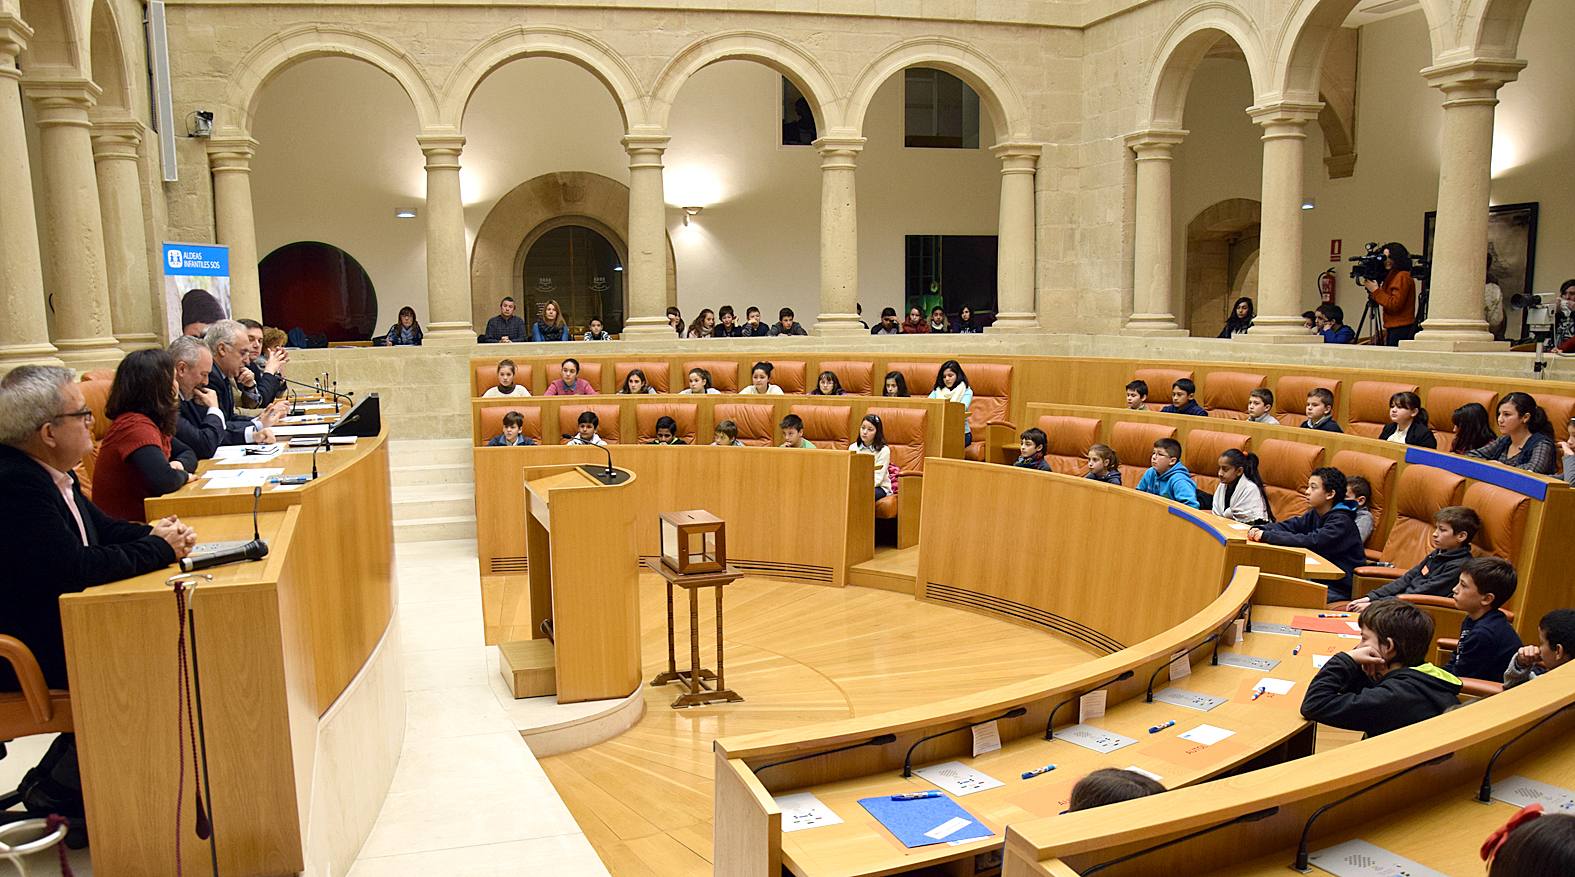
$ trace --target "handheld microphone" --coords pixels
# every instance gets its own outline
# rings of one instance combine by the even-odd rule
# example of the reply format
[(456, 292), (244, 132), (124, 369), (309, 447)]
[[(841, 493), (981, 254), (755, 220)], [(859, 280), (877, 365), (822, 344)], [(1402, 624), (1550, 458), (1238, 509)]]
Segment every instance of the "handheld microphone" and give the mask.
[[(624, 483), (629, 478), (629, 474), (618, 470), (614, 468), (610, 452), (606, 446), (583, 443), (587, 446), (598, 447), (606, 454), (607, 462), (605, 469), (591, 465), (586, 465), (579, 467), (584, 471), (602, 483), (610, 486)], [(560, 434), (564, 440), (572, 440), (575, 436), (568, 434)]]
[(262, 487), (254, 487), (254, 505), (252, 510), (254, 529), (253, 539), (249, 542), (196, 556), (189, 556), (179, 561), (181, 570), (188, 573), (236, 562), (260, 560), (269, 554), (267, 543), (261, 540), (258, 516)]

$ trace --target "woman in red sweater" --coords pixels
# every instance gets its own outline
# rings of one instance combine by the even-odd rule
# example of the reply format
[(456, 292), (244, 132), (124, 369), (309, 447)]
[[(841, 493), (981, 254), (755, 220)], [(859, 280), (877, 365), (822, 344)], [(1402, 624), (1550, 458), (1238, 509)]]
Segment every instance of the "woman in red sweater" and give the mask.
[(126, 357), (118, 367), (106, 404), (106, 415), (113, 421), (100, 446), (93, 479), (93, 503), (109, 514), (122, 520), (145, 521), (144, 498), (172, 493), (187, 482), (196, 463), (194, 454), (174, 439), (179, 399), (175, 382), (173, 357), (164, 349), (136, 351)]

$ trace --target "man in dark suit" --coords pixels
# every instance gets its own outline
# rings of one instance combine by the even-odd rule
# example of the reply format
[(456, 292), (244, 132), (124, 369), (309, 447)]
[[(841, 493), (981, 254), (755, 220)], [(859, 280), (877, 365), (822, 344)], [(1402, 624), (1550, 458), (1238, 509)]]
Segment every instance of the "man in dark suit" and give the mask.
[(248, 319), (238, 320), (246, 329), (248, 345), (244, 358), (245, 369), (237, 375), (237, 381), (251, 401), (247, 408), (265, 408), (278, 398), (285, 385), (282, 376), (282, 368), (288, 361), (288, 353), (282, 347), (274, 348), (266, 359), (262, 357), (262, 341), (264, 327), (256, 321)]
[(290, 404), (285, 401), (274, 402), (258, 418), (251, 418), (237, 415), (235, 394), (231, 382), (246, 370), (245, 357), (250, 348), (245, 327), (241, 323), (231, 320), (222, 320), (210, 326), (203, 339), (212, 356), (212, 365), (206, 385), (215, 395), (215, 405), (224, 418), (228, 436), (240, 435), (240, 441), (226, 441), (225, 444), (252, 443), (272, 440), (271, 427), (290, 412)]
[[(222, 410), (218, 406), (218, 395), (206, 386), (213, 367), (212, 354), (202, 339), (183, 335), (172, 342), (169, 349), (176, 362), (176, 385), (181, 398), (175, 438), (189, 448), (199, 460), (213, 457), (218, 447), (229, 444), (242, 444), (246, 442), (245, 427), (230, 431)], [(271, 431), (264, 430), (261, 440), (272, 442)]]

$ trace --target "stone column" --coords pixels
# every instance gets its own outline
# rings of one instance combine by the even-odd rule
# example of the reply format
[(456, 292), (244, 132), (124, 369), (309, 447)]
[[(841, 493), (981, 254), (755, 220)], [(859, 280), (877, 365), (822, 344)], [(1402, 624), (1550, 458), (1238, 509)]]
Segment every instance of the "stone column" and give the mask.
[(1431, 279), (1427, 320), (1415, 340), (1400, 342), (1405, 347), (1454, 351), (1482, 351), (1508, 349), (1504, 342), (1495, 342), (1484, 318), (1484, 294), (1493, 135), (1498, 89), (1516, 78), (1527, 62), (1520, 60), (1472, 59), (1422, 70), (1429, 83), (1444, 92), (1441, 163)]
[(860, 325), (857, 313), (858, 273), (857, 207), (855, 178), (856, 162), (866, 138), (827, 136), (814, 141), (821, 157), (820, 264), (820, 312), (812, 329), (815, 335), (858, 335), (868, 333)]
[(1289, 101), (1249, 108), (1248, 113), (1263, 130), (1261, 245), (1257, 315), (1249, 332), (1250, 340), (1291, 343), (1321, 343), (1321, 338), (1306, 331), (1301, 316), (1313, 292), (1312, 277), (1302, 277), (1302, 235), (1303, 165), (1307, 123), (1316, 120), (1323, 104), (1313, 101)]
[(0, 221), (0, 372), (21, 364), (61, 364), (49, 339), (33, 191), (23, 119), (17, 58), (33, 31), (15, 15), (0, 12), (0, 154), (11, 158), (0, 161), (0, 217), (8, 218)]
[(670, 138), (663, 132), (625, 135), (622, 142), (630, 158), (628, 245), (629, 261), (625, 274), (628, 302), (622, 337), (673, 337), (666, 317), (668, 256), (662, 158)]
[(216, 237), (218, 243), (229, 248), (230, 278), (230, 310), (232, 318), (248, 318), (261, 321), (263, 317), (258, 276), (258, 259), (250, 181), (250, 162), (255, 153), (256, 141), (247, 136), (211, 138), (207, 147), (210, 169), (212, 175)]
[(426, 255), (428, 294), (428, 320), (424, 336), (433, 343), (446, 344), (475, 343), (476, 331), (471, 321), (472, 307), (466, 232), (460, 181), (460, 157), (466, 138), (456, 134), (434, 134), (417, 137), (425, 159), (426, 181)]
[(154, 317), (140, 178), (139, 151), (143, 128), (139, 122), (128, 119), (121, 121), (95, 121), (91, 135), (98, 183), (113, 331), (121, 347), (126, 352), (162, 346)]
[(105, 365), (124, 356), (113, 336), (105, 262), (103, 231), (88, 114), (101, 91), (94, 83), (78, 78), (54, 78), (28, 76), (22, 90), (34, 104), (39, 135), (43, 191), (41, 199), (45, 283), (55, 308), (56, 343), (61, 359), (72, 365)]
[(1026, 143), (1001, 143), (991, 150), (1002, 161), (998, 222), (998, 304), (996, 317), (989, 332), (1040, 332), (1037, 313), (1035, 261), (1036, 220), (1035, 199), (1035, 177), (1041, 145)]
[(1127, 135), (1126, 144), (1135, 152), (1137, 167), (1136, 191), (1137, 197), (1134, 238), (1134, 311), (1124, 329), (1124, 334), (1174, 336), (1186, 336), (1176, 320), (1173, 283), (1174, 268), (1172, 218), (1172, 163), (1174, 147), (1184, 140), (1187, 131), (1172, 129), (1154, 129)]

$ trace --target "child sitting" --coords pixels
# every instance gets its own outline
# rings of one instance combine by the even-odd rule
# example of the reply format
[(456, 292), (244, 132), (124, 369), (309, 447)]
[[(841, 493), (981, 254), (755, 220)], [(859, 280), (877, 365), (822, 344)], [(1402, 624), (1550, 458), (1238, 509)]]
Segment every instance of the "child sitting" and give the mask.
[(824, 395), (828, 396), (835, 395), (839, 396), (846, 394), (837, 375), (830, 371), (824, 371), (818, 376), (816, 386), (808, 395)]
[(538, 443), (523, 435), (523, 417), (519, 411), (508, 411), (502, 419), (503, 432), (491, 438), (487, 443), (487, 447), (530, 446)]
[(1193, 508), (1200, 508), (1196, 493), (1196, 484), (1191, 474), (1180, 460), (1182, 449), (1178, 441), (1168, 438), (1162, 438), (1154, 441), (1150, 468), (1145, 471), (1137, 486), (1138, 491), (1152, 494), (1181, 503)]
[(550, 383), (545, 393), (549, 396), (558, 395), (594, 395), (596, 391), (589, 382), (579, 377), (580, 369), (580, 363), (575, 358), (566, 358), (560, 364), (560, 378)]
[(1171, 394), (1172, 403), (1161, 408), (1161, 413), (1168, 413), (1207, 417), (1209, 412), (1195, 401), (1196, 385), (1191, 379), (1183, 378), (1173, 382)]
[(693, 368), (688, 371), (686, 379), (687, 383), (686, 389), (682, 390), (679, 394), (717, 394), (721, 392), (712, 386), (710, 373), (705, 369), (701, 368)]
[(1300, 710), (1303, 718), (1339, 728), (1361, 731), (1367, 736), (1375, 736), (1439, 715), (1456, 703), (1461, 684), (1456, 677), (1425, 661), (1433, 640), (1434, 628), (1431, 618), (1414, 606), (1398, 600), (1380, 602), (1367, 608), (1358, 619), (1361, 641), (1355, 648), (1332, 656), (1309, 684)]
[(1146, 410), (1148, 393), (1148, 386), (1144, 380), (1134, 380), (1125, 385), (1125, 405), (1128, 410)]
[(874, 414), (867, 414), (862, 418), (859, 429), (858, 440), (850, 446), (850, 452), (868, 454), (874, 456), (874, 494), (877, 501), (891, 494), (890, 449), (885, 440), (881, 418)]
[(1140, 798), (1165, 792), (1163, 785), (1148, 776), (1126, 769), (1103, 768), (1094, 771), (1080, 779), (1074, 786), (1070, 795), (1068, 812), (1074, 812)]
[(611, 340), (610, 334), (605, 331), (603, 322), (598, 318), (592, 318), (589, 323), (588, 330), (584, 334), (582, 340), (587, 342), (594, 341), (607, 341)]
[(1232, 448), (1221, 454), (1218, 461), (1218, 484), (1213, 499), (1211, 509), (1214, 514), (1240, 523), (1256, 524), (1273, 520), (1259, 471), (1259, 459), (1257, 455)]
[(1305, 408), (1306, 418), (1300, 428), (1319, 430), (1340, 433), (1344, 432), (1332, 417), (1334, 399), (1331, 391), (1325, 388), (1315, 388), (1307, 394)]
[(790, 413), (783, 417), (779, 425), (782, 431), (784, 439), (781, 447), (788, 448), (803, 448), (812, 449), (816, 447), (813, 443), (803, 436), (804, 423), (798, 415)]
[(1278, 425), (1279, 421), (1273, 416), (1274, 395), (1271, 390), (1262, 387), (1251, 389), (1246, 407), (1247, 419), (1251, 422)]
[(1355, 508), (1344, 500), (1346, 479), (1340, 470), (1330, 467), (1317, 468), (1309, 477), (1305, 494), (1311, 510), (1300, 516), (1249, 530), (1248, 541), (1310, 549), (1337, 565), (1344, 573), (1343, 578), (1328, 583), (1328, 598), (1331, 602), (1350, 600), (1353, 570), (1366, 564), (1365, 552), (1354, 521)]
[(1090, 446), (1087, 456), (1088, 470), (1084, 477), (1090, 479), (1120, 486), (1122, 483), (1118, 457), (1114, 449), (1107, 445), (1097, 443)]
[(1375, 523), (1370, 507), (1372, 495), (1372, 488), (1368, 478), (1360, 475), (1348, 476), (1345, 499), (1356, 507), (1355, 522), (1364, 545), (1372, 534)]
[(656, 421), (654, 430), (656, 438), (649, 444), (658, 445), (683, 445), (686, 443), (677, 437), (677, 423), (671, 416), (662, 416)]
[(595, 412), (587, 410), (581, 413), (577, 420), (577, 433), (566, 441), (566, 445), (593, 445), (605, 447), (606, 443), (597, 432), (599, 425), (599, 419)]
[(1496, 556), (1469, 559), (1462, 567), (1453, 594), (1456, 607), (1468, 615), (1461, 626), (1457, 647), (1444, 669), (1458, 678), (1496, 679), (1520, 649), (1521, 641), (1500, 607), (1512, 597), (1517, 587), (1517, 572), (1508, 561)]
[(1020, 457), (1013, 463), (1014, 467), (1028, 468), (1043, 471), (1050, 471), (1051, 467), (1045, 456), (1047, 437), (1044, 431), (1037, 428), (1029, 428), (1020, 434)]
[(1539, 644), (1535, 646), (1525, 646), (1518, 650), (1506, 669), (1503, 678), (1504, 688), (1511, 688), (1567, 663), (1575, 656), (1575, 609), (1556, 609), (1545, 614), (1539, 623)]
[(713, 446), (741, 447), (745, 445), (737, 439), (737, 424), (732, 420), (728, 419), (715, 423)]
[(505, 359), (500, 361), (496, 369), (498, 384), (483, 392), (483, 398), (493, 398), (515, 396), (531, 396), (529, 390), (514, 383), (517, 370), (516, 364), (511, 359)]
[(768, 361), (756, 362), (751, 370), (750, 385), (740, 389), (740, 394), (782, 395), (783, 391), (780, 386), (773, 384), (771, 380), (774, 369), (774, 364)]
[(1373, 602), (1406, 594), (1425, 594), (1444, 597), (1452, 594), (1463, 564), (1471, 558), (1471, 543), (1481, 526), (1479, 517), (1474, 510), (1463, 506), (1448, 506), (1434, 514), (1431, 537), (1432, 551), (1418, 563), (1398, 578), (1352, 601), (1347, 611), (1360, 612)]

